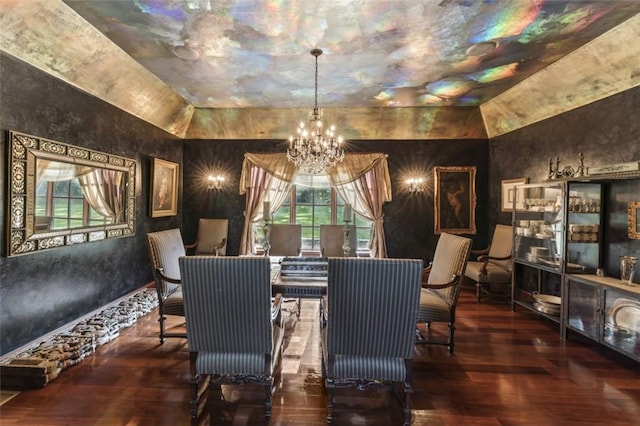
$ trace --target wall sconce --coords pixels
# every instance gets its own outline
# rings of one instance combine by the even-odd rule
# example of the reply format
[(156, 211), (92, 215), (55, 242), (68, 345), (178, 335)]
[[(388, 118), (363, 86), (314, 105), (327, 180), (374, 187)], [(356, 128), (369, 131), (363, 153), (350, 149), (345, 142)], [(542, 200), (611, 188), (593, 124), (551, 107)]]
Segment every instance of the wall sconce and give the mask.
[(220, 175), (212, 176), (214, 175), (209, 175), (208, 178), (208, 182), (207, 189), (210, 190), (220, 190), (225, 179), (224, 176)]
[(408, 191), (411, 193), (419, 193), (423, 192), (424, 188), (424, 178), (420, 177), (413, 177), (408, 179), (407, 179), (406, 183), (408, 187)]

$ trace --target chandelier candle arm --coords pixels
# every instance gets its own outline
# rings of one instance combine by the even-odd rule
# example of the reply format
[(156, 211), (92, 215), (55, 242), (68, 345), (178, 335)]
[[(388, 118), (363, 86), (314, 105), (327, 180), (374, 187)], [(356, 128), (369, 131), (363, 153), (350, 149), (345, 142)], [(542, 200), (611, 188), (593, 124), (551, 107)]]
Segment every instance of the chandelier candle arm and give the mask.
[(321, 49), (311, 49), (311, 55), (315, 57), (315, 87), (314, 106), (309, 114), (310, 129), (306, 130), (304, 122), (301, 122), (297, 130), (297, 137), (289, 136), (289, 146), (287, 150), (287, 158), (305, 172), (312, 174), (318, 174), (323, 172), (328, 168), (334, 167), (338, 163), (344, 159), (343, 139), (341, 135), (336, 135), (336, 131), (335, 126), (331, 125), (326, 131), (324, 135), (322, 134), (323, 124), (321, 119), (322, 115), (322, 111), (318, 106), (318, 57), (323, 53)]

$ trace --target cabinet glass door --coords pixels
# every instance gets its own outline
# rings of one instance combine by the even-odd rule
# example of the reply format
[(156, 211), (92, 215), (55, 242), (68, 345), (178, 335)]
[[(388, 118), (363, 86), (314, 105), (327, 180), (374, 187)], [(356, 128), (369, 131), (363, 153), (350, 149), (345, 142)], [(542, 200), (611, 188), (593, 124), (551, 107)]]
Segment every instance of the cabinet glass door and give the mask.
[(615, 347), (616, 349), (634, 356), (636, 359), (640, 358), (640, 301), (637, 297), (633, 298), (625, 293), (610, 288), (606, 288), (605, 294), (604, 335), (604, 342), (608, 345)]
[(524, 194), (524, 201), (523, 208), (519, 210), (514, 209), (513, 220), (515, 226), (514, 251), (514, 258), (525, 263), (555, 271), (560, 271), (563, 257), (564, 246), (563, 229), (565, 206), (564, 187), (562, 183), (554, 183), (552, 184), (531, 184), (518, 186)]
[(568, 295), (567, 322), (567, 326), (572, 329), (599, 341), (600, 319), (600, 304), (598, 287), (573, 280), (568, 280), (568, 287), (567, 291)]
[(601, 184), (587, 183), (569, 183), (569, 198), (567, 204), (568, 215), (567, 230), (567, 258), (566, 273), (594, 273), (600, 265), (600, 257), (601, 221)]

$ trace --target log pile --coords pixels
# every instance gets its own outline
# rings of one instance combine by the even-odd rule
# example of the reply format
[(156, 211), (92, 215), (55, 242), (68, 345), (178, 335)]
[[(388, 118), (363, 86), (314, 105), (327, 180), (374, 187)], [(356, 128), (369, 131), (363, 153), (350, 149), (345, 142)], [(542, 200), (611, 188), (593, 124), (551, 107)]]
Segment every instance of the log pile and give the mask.
[(68, 330), (54, 335), (43, 341), (4, 361), (0, 366), (0, 380), (4, 389), (27, 389), (45, 386), (67, 368), (80, 362), (95, 351), (97, 347), (109, 342), (119, 336), (120, 330), (132, 326), (138, 319), (158, 306), (157, 294), (155, 289), (143, 289), (123, 301), (79, 322)]

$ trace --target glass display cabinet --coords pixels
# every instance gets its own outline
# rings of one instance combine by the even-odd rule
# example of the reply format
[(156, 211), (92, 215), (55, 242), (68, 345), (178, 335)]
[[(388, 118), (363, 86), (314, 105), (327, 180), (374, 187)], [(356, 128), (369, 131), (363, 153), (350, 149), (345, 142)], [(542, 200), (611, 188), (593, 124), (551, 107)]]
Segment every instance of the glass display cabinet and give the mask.
[(564, 271), (565, 235), (565, 226), (567, 203), (566, 190), (567, 182), (517, 185), (516, 190), (523, 201), (516, 205), (514, 199), (513, 219), (514, 231), (513, 256), (512, 311), (518, 306), (527, 308), (556, 322), (561, 323), (561, 307), (559, 301), (562, 294), (562, 275)]
[[(577, 333), (635, 359), (640, 361), (640, 286), (622, 281), (616, 271), (612, 271), (612, 260), (621, 256), (619, 246), (624, 246), (624, 254), (636, 255), (640, 241), (633, 209), (635, 197), (629, 195), (637, 193), (639, 171), (625, 176), (613, 176), (609, 178), (562, 180), (516, 186), (513, 207), (513, 256), (512, 309), (524, 307), (559, 324), (560, 336), (566, 339), (568, 331)], [(628, 219), (628, 234), (626, 227), (627, 223), (620, 224), (621, 218)], [(612, 277), (604, 276), (608, 270)]]

